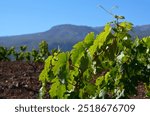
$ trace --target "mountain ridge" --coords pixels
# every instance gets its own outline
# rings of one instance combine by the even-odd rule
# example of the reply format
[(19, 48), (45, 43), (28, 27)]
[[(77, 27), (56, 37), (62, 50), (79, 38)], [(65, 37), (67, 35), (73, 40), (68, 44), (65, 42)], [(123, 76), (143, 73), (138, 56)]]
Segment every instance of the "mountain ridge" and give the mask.
[[(41, 32), (34, 33), (28, 34), (18, 35), (8, 36), (4, 36), (0, 37), (0, 46), (4, 46), (8, 47), (15, 46), (16, 48), (22, 45), (27, 45), (29, 49), (30, 50), (34, 48), (37, 49), (40, 42), (43, 40), (47, 41), (47, 42), (49, 45), (49, 49), (57, 48), (59, 46), (62, 50), (66, 51), (71, 49), (74, 44), (82, 40), (83, 40), (87, 33), (92, 32), (93, 32), (96, 34), (98, 34), (103, 30), (104, 26), (94, 27), (82, 25), (64, 24), (60, 25), (57, 25), (50, 28), (49, 30)], [(140, 38), (146, 36), (150, 36), (150, 24), (146, 24), (148, 25), (135, 26), (133, 29), (133, 31), (136, 33), (132, 36), (136, 35), (140, 37)]]

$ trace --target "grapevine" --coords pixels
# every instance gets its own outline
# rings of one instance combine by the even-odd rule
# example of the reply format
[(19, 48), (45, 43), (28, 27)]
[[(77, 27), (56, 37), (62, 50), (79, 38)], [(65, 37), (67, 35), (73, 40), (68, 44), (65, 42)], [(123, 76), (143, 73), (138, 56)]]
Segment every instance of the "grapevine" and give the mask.
[[(150, 37), (146, 37), (142, 39), (136, 38), (133, 42), (130, 35), (128, 31), (131, 31), (133, 27), (132, 23), (128, 22), (124, 22), (118, 23), (118, 16), (117, 20), (106, 24), (104, 30), (96, 36), (93, 32), (88, 33), (86, 37), (80, 42), (74, 45), (72, 51), (62, 52), (56, 52), (48, 57), (45, 61), (45, 66), (39, 77), (42, 84), (40, 91), (39, 97), (43, 98), (45, 94), (49, 94), (50, 98), (55, 99), (85, 99), (96, 98), (94, 99), (103, 98), (128, 98), (137, 94), (136, 88), (139, 82), (144, 83), (147, 91), (147, 97), (150, 97)], [(48, 87), (47, 89), (47, 85), (51, 85)]]
[[(16, 50), (16, 48), (14, 47), (9, 48), (1, 46), (0, 47), (0, 61), (13, 61), (11, 60), (20, 61), (36, 62), (44, 62), (44, 61), (51, 53), (48, 48), (48, 43), (45, 41), (41, 41), (41, 43), (39, 43), (39, 48), (38, 50), (34, 49), (30, 50), (32, 51), (27, 51), (27, 46), (25, 45), (18, 47), (20, 48)], [(52, 52), (56, 52), (58, 50), (54, 49), (53, 48)]]

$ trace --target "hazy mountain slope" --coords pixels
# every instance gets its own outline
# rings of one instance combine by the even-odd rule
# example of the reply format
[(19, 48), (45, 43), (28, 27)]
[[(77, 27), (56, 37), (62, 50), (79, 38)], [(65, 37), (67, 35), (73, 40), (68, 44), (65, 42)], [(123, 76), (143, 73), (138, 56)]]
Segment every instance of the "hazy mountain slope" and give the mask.
[(134, 31), (136, 35), (138, 35), (139, 38), (146, 37), (146, 36), (150, 36), (150, 25), (143, 25), (141, 26), (135, 26), (133, 30)]
[(64, 50), (66, 50), (71, 49), (72, 45), (73, 45), (77, 42), (82, 40), (86, 35), (87, 33), (92, 32), (99, 33), (99, 32), (91, 27), (85, 26), (78, 26), (66, 24), (67, 25), (61, 25), (52, 27), (51, 29), (45, 32), (36, 33), (34, 34), (30, 34), (14, 36), (4, 37), (0, 37), (0, 45), (3, 46), (8, 46), (6, 47), (13, 46), (17, 46), (17, 47), (21, 45), (26, 45), (30, 48), (29, 49), (33, 48), (37, 48), (40, 41), (45, 40), (48, 42), (49, 46), (50, 49), (55, 48), (59, 47), (58, 46)]
[[(38, 44), (43, 40), (45, 40), (47, 41), (49, 45), (49, 49), (57, 48), (58, 46), (63, 50), (70, 50), (74, 44), (81, 40), (85, 37), (87, 33), (92, 32), (93, 32), (96, 34), (97, 34), (103, 30), (103, 27), (97, 27), (79, 26), (67, 24), (63, 24), (65, 25), (60, 25), (52, 27), (50, 30), (43, 32), (38, 33), (21, 35), (4, 37), (0, 37), (0, 46), (5, 46), (7, 47), (14, 46), (18, 47), (22, 45), (27, 45), (29, 49), (36, 48), (38, 48)], [(137, 26), (133, 29), (134, 33), (133, 32), (131, 33), (134, 37), (136, 35), (140, 37), (149, 36), (150, 36), (150, 25), (145, 25), (141, 26)]]

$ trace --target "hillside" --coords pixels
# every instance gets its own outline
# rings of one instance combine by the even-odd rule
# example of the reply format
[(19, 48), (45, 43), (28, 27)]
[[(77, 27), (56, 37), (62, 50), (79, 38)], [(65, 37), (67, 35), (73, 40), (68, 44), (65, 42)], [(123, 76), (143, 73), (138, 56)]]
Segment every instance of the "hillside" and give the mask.
[[(22, 45), (27, 45), (30, 51), (33, 48), (38, 48), (38, 44), (43, 40), (47, 41), (49, 45), (49, 49), (57, 48), (59, 46), (62, 50), (67, 51), (65, 50), (70, 50), (74, 44), (83, 39), (87, 33), (92, 32), (93, 32), (96, 34), (97, 34), (103, 30), (103, 27), (98, 27), (80, 26), (68, 24), (63, 24), (65, 25), (58, 25), (53, 27), (47, 31), (43, 32), (36, 33), (30, 34), (21, 35), (11, 36), (0, 37), (0, 46), (5, 46), (7, 47), (14, 46), (18, 47)], [(135, 26), (133, 30), (133, 32), (131, 32), (132, 36), (139, 36), (140, 38), (146, 36), (150, 36), (150, 25), (143, 25), (141, 26)]]

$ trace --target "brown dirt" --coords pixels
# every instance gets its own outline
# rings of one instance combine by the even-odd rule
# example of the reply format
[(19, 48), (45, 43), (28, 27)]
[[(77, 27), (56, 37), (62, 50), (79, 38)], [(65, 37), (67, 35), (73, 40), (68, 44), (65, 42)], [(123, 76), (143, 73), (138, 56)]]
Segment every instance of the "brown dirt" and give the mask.
[(32, 65), (28, 63), (23, 62), (19, 62), (13, 61), (15, 62), (0, 62), (0, 98), (3, 99), (1, 98), (8, 99), (6, 98), (13, 99), (19, 98), (22, 99), (33, 99), (38, 98), (38, 92), (41, 86), (40, 82), (38, 81), (38, 77), (40, 73), (43, 68), (43, 64), (41, 63), (32, 63)]
[[(1, 60), (0, 65), (0, 99), (37, 99), (38, 97), (38, 92), (41, 86), (41, 84), (38, 80), (39, 75), (43, 68), (43, 63), (34, 63), (30, 64), (26, 62), (20, 62), (16, 61), (10, 62), (2, 62)], [(138, 93), (137, 96), (134, 96), (130, 98), (137, 99), (144, 99), (145, 97), (145, 90), (143, 84), (140, 83), (138, 87), (137, 88)]]

